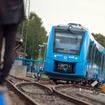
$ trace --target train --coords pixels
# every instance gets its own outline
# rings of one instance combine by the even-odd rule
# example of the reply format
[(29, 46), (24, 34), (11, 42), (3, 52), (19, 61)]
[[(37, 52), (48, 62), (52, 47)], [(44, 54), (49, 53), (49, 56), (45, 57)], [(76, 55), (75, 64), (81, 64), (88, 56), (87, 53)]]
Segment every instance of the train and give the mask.
[(46, 58), (45, 67), (45, 73), (48, 77), (50, 79), (56, 82), (58, 80), (62, 80), (74, 82), (81, 82), (81, 81), (85, 83), (91, 83), (96, 80), (103, 83), (105, 82), (105, 49), (96, 41), (87, 28), (82, 26), (81, 24), (74, 23), (70, 23), (66, 25), (60, 25), (52, 26), (48, 39), (47, 48)]

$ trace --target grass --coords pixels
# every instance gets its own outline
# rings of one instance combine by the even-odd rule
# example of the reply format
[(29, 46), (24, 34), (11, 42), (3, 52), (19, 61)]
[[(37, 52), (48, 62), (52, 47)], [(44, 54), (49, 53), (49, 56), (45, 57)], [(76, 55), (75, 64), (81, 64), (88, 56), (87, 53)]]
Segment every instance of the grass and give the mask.
[(47, 78), (49, 77), (45, 75), (41, 75), (42, 78)]

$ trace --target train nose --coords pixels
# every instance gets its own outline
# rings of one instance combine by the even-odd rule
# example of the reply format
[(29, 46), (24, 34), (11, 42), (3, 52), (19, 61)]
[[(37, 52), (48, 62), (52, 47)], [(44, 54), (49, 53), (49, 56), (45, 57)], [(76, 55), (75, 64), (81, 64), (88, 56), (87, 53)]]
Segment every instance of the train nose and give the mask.
[(67, 63), (63, 62), (55, 61), (54, 66), (54, 71), (64, 73), (75, 73), (75, 63)]

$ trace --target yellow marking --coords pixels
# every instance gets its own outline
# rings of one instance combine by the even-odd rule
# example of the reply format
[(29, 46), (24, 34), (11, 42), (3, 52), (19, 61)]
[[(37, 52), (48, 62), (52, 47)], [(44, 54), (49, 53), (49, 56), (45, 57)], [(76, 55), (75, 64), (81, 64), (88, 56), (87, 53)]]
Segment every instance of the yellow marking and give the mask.
[(102, 90), (105, 94), (105, 86), (104, 87), (103, 85)]
[(73, 53), (70, 51), (60, 51), (63, 53)]

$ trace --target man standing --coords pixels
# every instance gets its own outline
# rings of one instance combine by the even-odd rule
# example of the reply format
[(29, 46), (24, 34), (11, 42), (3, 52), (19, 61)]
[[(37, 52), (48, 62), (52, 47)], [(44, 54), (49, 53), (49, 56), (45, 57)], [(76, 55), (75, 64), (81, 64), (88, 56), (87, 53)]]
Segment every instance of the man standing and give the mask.
[(4, 37), (5, 39), (5, 47), (4, 60), (4, 64), (2, 70), (0, 70), (0, 84), (3, 84), (4, 81), (8, 75), (9, 72), (12, 65), (13, 52), (14, 44), (15, 46), (16, 34), (18, 26), (18, 24), (24, 20), (25, 19), (24, 10), (24, 5), (23, 0), (0, 0), (0, 60), (1, 58), (2, 41)]

